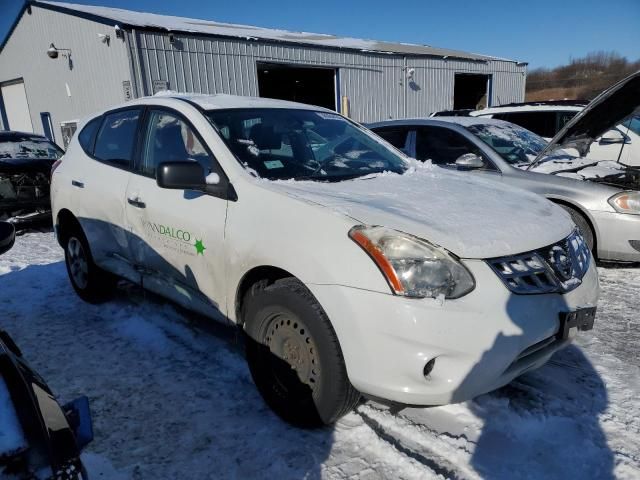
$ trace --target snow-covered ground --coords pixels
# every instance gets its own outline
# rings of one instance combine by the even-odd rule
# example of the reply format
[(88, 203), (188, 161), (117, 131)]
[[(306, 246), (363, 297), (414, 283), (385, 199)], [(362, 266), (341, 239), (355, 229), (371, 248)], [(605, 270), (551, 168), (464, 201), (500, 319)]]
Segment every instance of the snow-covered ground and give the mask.
[(31, 364), (40, 372), (64, 402), (86, 393), (90, 398), (96, 438), (83, 455), (93, 479), (309, 478), (352, 479), (477, 478), (640, 479), (640, 269), (600, 269), (602, 296), (594, 330), (580, 336), (576, 344), (555, 355), (549, 365), (525, 375), (503, 389), (462, 404), (424, 409), (406, 409), (396, 413), (371, 402), (363, 404), (333, 427), (314, 431), (297, 430), (284, 424), (266, 407), (255, 389), (234, 331), (189, 314), (131, 286), (121, 288), (115, 301), (99, 306), (86, 305), (75, 295), (67, 279), (62, 253), (50, 233), (32, 233), (18, 238), (14, 249), (0, 258), (0, 323), (14, 338)]

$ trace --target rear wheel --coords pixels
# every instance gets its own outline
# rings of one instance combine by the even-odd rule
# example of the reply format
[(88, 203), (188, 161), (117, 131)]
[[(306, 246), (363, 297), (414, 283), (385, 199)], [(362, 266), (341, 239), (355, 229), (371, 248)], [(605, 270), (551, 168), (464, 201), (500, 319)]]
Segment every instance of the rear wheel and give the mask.
[(351, 410), (358, 402), (360, 395), (349, 382), (341, 350), (335, 333), (323, 309), (305, 286), (295, 278), (285, 278), (268, 285), (265, 281), (254, 285), (245, 298), (243, 305), (243, 315), (247, 337), (247, 358), (254, 382), (268, 405), (282, 418), (297, 426), (314, 427), (332, 423)]
[(582, 234), (589, 249), (592, 251), (595, 245), (595, 238), (594, 233), (589, 223), (585, 217), (579, 212), (575, 209), (571, 207), (564, 205), (559, 205), (564, 209), (570, 214), (573, 221), (579, 228)]
[(90, 303), (99, 303), (107, 300), (114, 291), (117, 279), (111, 274), (99, 268), (93, 261), (86, 238), (80, 228), (75, 228), (64, 238), (65, 260), (68, 274), (72, 285), (77, 294), (84, 300)]

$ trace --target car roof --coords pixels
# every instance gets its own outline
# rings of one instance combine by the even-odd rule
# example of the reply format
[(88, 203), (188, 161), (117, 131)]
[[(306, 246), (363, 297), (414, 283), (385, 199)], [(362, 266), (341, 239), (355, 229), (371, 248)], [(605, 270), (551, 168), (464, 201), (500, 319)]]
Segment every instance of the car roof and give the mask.
[(129, 102), (124, 105), (130, 105), (136, 103), (148, 104), (160, 99), (172, 99), (189, 102), (204, 110), (232, 109), (255, 108), (268, 108), (301, 109), (319, 111), (336, 114), (336, 112), (325, 108), (296, 102), (274, 99), (258, 97), (241, 96), (226, 94), (215, 94), (211, 95), (174, 92), (170, 91), (164, 91), (149, 97), (143, 97), (134, 102)]
[(474, 111), (469, 114), (472, 116), (477, 116), (488, 115), (496, 113), (524, 112), (545, 111), (553, 111), (562, 112), (566, 111), (575, 112), (581, 111), (584, 107), (584, 105), (576, 104), (577, 105), (553, 104), (525, 104), (521, 105), (491, 107)]
[(424, 125), (450, 127), (452, 125), (457, 125), (465, 127), (475, 125), (512, 125), (505, 121), (496, 119), (483, 117), (448, 116), (440, 116), (436, 117), (399, 119), (366, 124), (368, 128), (373, 129), (385, 127), (418, 125)]

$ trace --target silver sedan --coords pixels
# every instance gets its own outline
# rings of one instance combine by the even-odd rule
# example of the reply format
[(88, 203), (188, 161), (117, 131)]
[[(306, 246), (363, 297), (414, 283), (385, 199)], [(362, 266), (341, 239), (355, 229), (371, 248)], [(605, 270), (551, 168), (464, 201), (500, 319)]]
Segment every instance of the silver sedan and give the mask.
[[(546, 150), (547, 142), (530, 131), (510, 123), (491, 119), (468, 117), (438, 117), (425, 119), (392, 120), (369, 125), (368, 127), (408, 155), (421, 160), (429, 160), (440, 166), (465, 170), (470, 174), (487, 176), (542, 195), (566, 209), (580, 228), (593, 252), (601, 261), (640, 262), (640, 193), (625, 186), (617, 187), (604, 182), (579, 180), (573, 172), (561, 171), (554, 174), (541, 173), (529, 168), (541, 152)], [(560, 150), (553, 153), (552, 162), (561, 165), (566, 158), (575, 158)], [(617, 178), (629, 174), (617, 172)]]

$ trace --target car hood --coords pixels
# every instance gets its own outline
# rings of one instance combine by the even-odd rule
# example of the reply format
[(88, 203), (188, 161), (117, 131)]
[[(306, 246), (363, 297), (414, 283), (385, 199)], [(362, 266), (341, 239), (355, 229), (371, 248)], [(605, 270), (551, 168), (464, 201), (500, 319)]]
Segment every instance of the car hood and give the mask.
[(354, 219), (358, 224), (379, 225), (412, 234), (441, 246), (462, 258), (490, 258), (525, 252), (549, 245), (568, 236), (574, 228), (569, 216), (560, 208), (540, 196), (504, 185), (500, 182), (476, 177), (467, 173), (450, 172), (431, 165), (415, 162), (414, 166), (403, 175), (388, 173), (335, 183), (284, 181), (267, 183), (292, 197), (331, 209)]
[(581, 157), (586, 155), (592, 142), (610, 129), (614, 127), (632, 114), (640, 112), (640, 70), (622, 80), (600, 94), (562, 128), (545, 148), (539, 154), (532, 166), (553, 151), (560, 148), (573, 148), (577, 149)]

